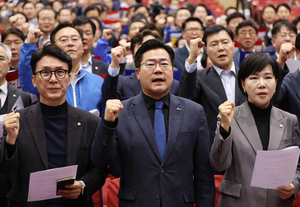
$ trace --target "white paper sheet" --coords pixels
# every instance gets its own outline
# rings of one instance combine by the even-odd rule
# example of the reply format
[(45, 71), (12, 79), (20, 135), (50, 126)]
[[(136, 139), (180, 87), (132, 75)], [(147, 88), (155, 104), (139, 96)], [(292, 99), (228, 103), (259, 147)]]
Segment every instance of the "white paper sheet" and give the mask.
[(258, 150), (256, 158), (250, 186), (258, 187), (268, 189), (277, 189), (277, 187), (289, 186), (293, 179), (294, 178), (298, 162), (300, 149), (296, 145), (282, 150), (266, 151)]
[(35, 201), (45, 200), (50, 199), (61, 197), (61, 196), (56, 195), (56, 192), (57, 180), (64, 178), (73, 176), (76, 177), (77, 169), (78, 165), (72, 165), (74, 166), (69, 166), (65, 167), (52, 169), (48, 170), (35, 172), (30, 174), (29, 188), (28, 197), (28, 202)]

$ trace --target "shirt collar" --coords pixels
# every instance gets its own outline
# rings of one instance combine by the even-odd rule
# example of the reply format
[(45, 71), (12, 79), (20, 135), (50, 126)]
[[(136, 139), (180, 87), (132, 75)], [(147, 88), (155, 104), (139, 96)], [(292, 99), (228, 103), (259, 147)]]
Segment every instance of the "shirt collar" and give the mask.
[[(225, 70), (218, 67), (214, 65), (213, 66), (214, 68), (219, 75), (220, 77), (221, 75), (221, 74), (224, 70), (225, 72)], [(233, 63), (231, 69), (230, 67), (230, 72), (231, 70), (236, 77), (236, 71), (235, 64), (232, 62)]]
[(92, 57), (90, 53), (87, 63), (88, 64), (83, 65), (82, 62), (82, 60), (80, 60), (80, 63), (81, 67), (86, 67), (90, 65), (92, 65)]
[(142, 91), (142, 95), (148, 109), (155, 104), (156, 101), (163, 101), (164, 105), (167, 105), (165, 106), (169, 107), (170, 99), (170, 93), (169, 93), (160, 99), (158, 100), (156, 100), (148, 96), (143, 92)]
[(7, 88), (7, 84), (8, 84), (6, 80), (5, 83), (1, 86), (0, 87), (0, 88), (5, 95), (7, 95), (8, 89)]

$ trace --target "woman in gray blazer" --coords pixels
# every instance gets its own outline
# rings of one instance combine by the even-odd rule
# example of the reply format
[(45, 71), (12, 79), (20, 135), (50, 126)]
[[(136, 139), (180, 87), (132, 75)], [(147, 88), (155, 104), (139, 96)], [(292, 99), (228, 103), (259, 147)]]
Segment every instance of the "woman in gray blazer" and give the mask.
[(220, 193), (218, 207), (289, 207), (299, 191), (300, 167), (299, 163), (292, 183), (288, 186), (281, 187), (276, 190), (272, 189), (266, 189), (250, 186), (257, 150), (277, 150), (286, 148), (292, 146), (300, 146), (300, 136), (298, 122), (296, 116), (272, 106), (272, 98), (275, 91), (279, 74), (278, 64), (272, 57), (267, 54), (259, 53), (251, 53), (242, 63), (238, 75), (238, 83), (240, 88), (247, 97), (247, 101), (235, 108), (234, 104), (227, 101), (219, 106), (220, 113), (213, 145), (210, 155), (210, 160), (213, 167), (218, 171), (225, 171), (224, 179), (222, 181), (219, 189)]

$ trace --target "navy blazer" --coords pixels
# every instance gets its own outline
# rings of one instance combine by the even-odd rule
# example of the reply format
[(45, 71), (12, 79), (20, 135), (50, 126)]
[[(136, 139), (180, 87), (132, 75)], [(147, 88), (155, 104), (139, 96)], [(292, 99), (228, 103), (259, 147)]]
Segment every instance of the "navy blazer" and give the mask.
[(186, 45), (185, 45), (181, 48), (179, 48), (174, 50), (175, 56), (175, 62), (174, 67), (176, 67), (179, 71), (183, 72), (181, 71), (185, 70), (185, 62), (189, 55), (189, 52), (187, 48), (186, 49)]
[[(13, 188), (8, 195), (11, 207), (23, 206), (30, 207), (42, 207), (46, 206), (46, 201), (27, 202), (30, 173), (48, 169), (48, 162), (46, 140), (45, 136), (42, 111), (39, 103), (20, 110), (20, 127), (18, 136), (16, 142), (16, 148), (11, 158), (8, 158), (7, 151), (3, 142), (0, 143), (0, 173), (6, 174), (15, 172), (15, 180), (13, 183)], [(78, 164), (76, 180), (82, 180), (86, 185), (84, 195), (70, 201), (70, 206), (91, 207), (95, 205), (90, 197), (104, 184), (107, 174), (108, 169), (102, 169), (94, 165), (90, 158), (91, 147), (99, 118), (86, 111), (73, 107), (68, 104), (67, 131), (67, 137), (66, 162), (67, 166)]]
[[(215, 131), (217, 123), (217, 116), (219, 113), (218, 107), (227, 100), (226, 93), (219, 75), (213, 67), (209, 67), (202, 70), (196, 70), (192, 73), (189, 73), (185, 70), (183, 70), (180, 78), (179, 89), (179, 95), (183, 97), (191, 99), (202, 105), (204, 109), (207, 119), (210, 135), (210, 139), (212, 144), (215, 135)], [(243, 103), (247, 99), (240, 90), (237, 83), (237, 78), (236, 76), (235, 99), (235, 105), (237, 106)], [(238, 74), (238, 67), (236, 67), (236, 74)]]
[(298, 121), (300, 124), (300, 72), (298, 68), (295, 72), (287, 74), (284, 78), (281, 84), (276, 88), (276, 92), (274, 95), (273, 99), (274, 105), (279, 107), (280, 108), (297, 116)]
[[(131, 75), (127, 76), (119, 75), (115, 77), (113, 77), (107, 73), (105, 77), (104, 82), (102, 86), (102, 97), (103, 105), (109, 99), (117, 99), (124, 100), (137, 95), (142, 91), (142, 88), (140, 82), (137, 78), (136, 73), (132, 73)], [(179, 95), (178, 94), (179, 81), (173, 79), (173, 81), (171, 87), (170, 92), (175, 95)]]
[[(118, 118), (118, 125), (115, 129), (115, 140), (111, 137), (114, 133), (107, 134), (104, 130), (97, 130), (92, 149), (92, 159), (98, 166), (105, 167), (107, 164), (107, 160), (111, 160), (115, 156), (120, 160), (121, 168), (120, 189), (118, 194), (120, 207), (173, 207), (177, 206), (184, 207), (193, 207), (195, 202), (197, 206), (209, 207), (213, 207), (215, 194), (214, 180), (209, 160), (210, 144), (206, 120), (203, 107), (196, 103), (186, 99), (170, 94), (169, 119), (169, 129), (166, 150), (163, 159), (161, 160), (152, 125), (144, 99), (141, 92), (140, 94), (122, 102), (124, 107), (120, 112)], [(104, 157), (108, 159), (100, 159)]]
[(106, 74), (109, 66), (108, 64), (103, 62), (103, 61), (98, 60), (94, 58), (92, 58), (92, 73), (97, 74)]

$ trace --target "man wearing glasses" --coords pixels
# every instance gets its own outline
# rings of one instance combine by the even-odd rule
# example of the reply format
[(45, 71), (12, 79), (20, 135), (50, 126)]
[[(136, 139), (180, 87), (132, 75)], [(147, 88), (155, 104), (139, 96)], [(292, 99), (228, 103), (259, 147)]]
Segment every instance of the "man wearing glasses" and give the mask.
[[(186, 44), (181, 48), (175, 50), (175, 63), (174, 67), (175, 67), (180, 71), (184, 70), (185, 66), (185, 62), (189, 55), (190, 51), (190, 41), (197, 38), (202, 38), (203, 36), (203, 26), (201, 20), (198, 19), (200, 18), (193, 17), (189, 17), (186, 21), (182, 23), (182, 35), (185, 40), (186, 38)], [(203, 54), (202, 52), (198, 55), (197, 60), (197, 69), (200, 69), (204, 68), (201, 66), (201, 59)]]
[(172, 49), (156, 39), (150, 39), (141, 45), (135, 56), (136, 73), (142, 87), (142, 92), (138, 95), (124, 101), (122, 103), (118, 100), (107, 100), (106, 107), (111, 109), (99, 123), (98, 127), (105, 125), (110, 132), (97, 129), (91, 155), (93, 162), (100, 167), (106, 167), (112, 159), (117, 159), (121, 164), (120, 190), (118, 194), (120, 207), (142, 206), (147, 207), (169, 207), (180, 206), (193, 207), (195, 202), (197, 206), (213, 207), (215, 193), (213, 176), (209, 161), (210, 143), (205, 114), (201, 105), (174, 95), (169, 92), (173, 81), (173, 65), (175, 56)]
[(240, 60), (240, 55), (241, 51), (250, 52), (255, 52), (255, 50), (254, 46), (257, 40), (258, 40), (257, 29), (256, 25), (255, 24), (252, 20), (245, 20), (238, 25), (236, 29), (236, 34), (237, 38), (236, 39), (240, 46), (239, 49), (236, 50), (234, 54), (233, 61), (235, 64), (235, 65), (239, 67), (241, 63)]
[[(68, 103), (75, 107), (89, 111), (95, 109), (99, 110), (101, 116), (103, 115), (105, 106), (101, 104), (101, 100), (102, 94), (101, 89), (103, 82), (103, 78), (100, 77), (82, 69), (80, 62), (83, 52), (83, 35), (82, 30), (76, 29), (71, 23), (65, 22), (59, 24), (51, 33), (51, 44), (55, 44), (65, 52), (72, 58), (72, 69), (70, 73), (71, 77), (71, 82), (66, 93), (66, 99)], [(20, 51), (19, 74), (19, 82), (23, 91), (27, 91), (35, 94), (39, 94), (37, 88), (32, 84), (31, 80), (32, 72), (30, 68), (30, 61), (32, 53), (36, 51), (36, 43), (41, 35), (40, 29), (33, 29), (35, 30), (30, 30), (27, 38)]]
[[(7, 135), (4, 141), (0, 143), (0, 172), (4, 174), (13, 173), (15, 174), (12, 190), (8, 193), (9, 202), (9, 206), (36, 206), (59, 207), (72, 206), (77, 207), (90, 207), (94, 206), (91, 196), (104, 184), (109, 169), (96, 167), (92, 162), (90, 156), (91, 146), (93, 141), (99, 118), (87, 112), (71, 106), (66, 100), (66, 92), (71, 81), (72, 59), (62, 50), (54, 44), (50, 44), (32, 54), (32, 58), (30, 62), (33, 74), (32, 79), (33, 84), (39, 92), (41, 102), (15, 113), (13, 112), (5, 116), (3, 121), (7, 131)], [(66, 189), (59, 190), (57, 194), (61, 196), (54, 199), (31, 202), (27, 202), (28, 190), (30, 173), (45, 170), (69, 166), (71, 165), (78, 165), (77, 173), (74, 184), (66, 185)]]

